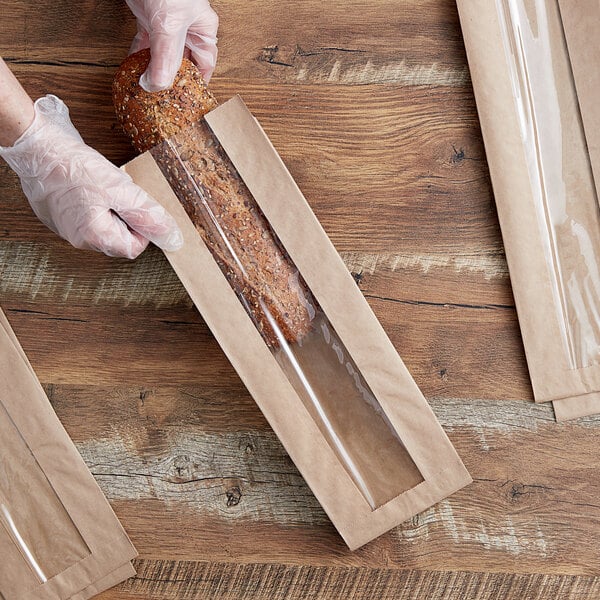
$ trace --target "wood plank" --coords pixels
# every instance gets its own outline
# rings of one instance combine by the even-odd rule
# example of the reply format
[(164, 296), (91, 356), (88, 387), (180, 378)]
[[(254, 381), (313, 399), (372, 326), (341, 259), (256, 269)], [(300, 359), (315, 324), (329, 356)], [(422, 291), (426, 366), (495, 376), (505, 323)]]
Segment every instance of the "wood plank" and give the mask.
[[(151, 247), (136, 261), (110, 258), (95, 252), (77, 250), (39, 224), (39, 242), (0, 242), (0, 301), (2, 305), (18, 304), (23, 301), (33, 303), (70, 304), (89, 308), (106, 305), (126, 307), (131, 305), (146, 306), (150, 313), (154, 307), (188, 307), (193, 304), (160, 250)], [(36, 228), (36, 218), (32, 216), (26, 222), (32, 222), (32, 233)]]
[(429, 600), (545, 600), (552, 598), (563, 600), (582, 600), (596, 598), (600, 593), (600, 578), (551, 575), (537, 575), (475, 572), (407, 571), (385, 568), (375, 570), (360, 568), (281, 565), (261, 562), (249, 565), (213, 562), (161, 561), (145, 559), (136, 561), (137, 576), (111, 591), (99, 596), (99, 600), (126, 599), (163, 600), (198, 597), (208, 600), (328, 600), (347, 598), (358, 600), (413, 600), (420, 597)]
[[(55, 306), (21, 301), (16, 304), (5, 302), (3, 306), (38, 375), (43, 382), (104, 385), (176, 385), (182, 381), (192, 384), (203, 384), (234, 376), (231, 367), (194, 307), (158, 308), (150, 310), (144, 307), (81, 307), (70, 305)], [(470, 308), (387, 301), (375, 297), (367, 299), (426, 396), (508, 399), (532, 397), (514, 310), (501, 308)]]
[[(96, 253), (78, 251), (46, 229), (21, 202), (22, 206), (9, 224), (8, 241), (3, 241), (0, 234), (0, 302), (13, 303), (20, 301), (74, 304), (82, 306), (111, 304), (123, 306), (136, 305), (164, 307), (191, 304), (187, 294), (169, 265), (157, 249), (151, 248), (135, 261), (110, 259)], [(405, 302), (469, 305), (475, 307), (510, 307), (514, 304), (508, 279), (508, 271), (503, 254), (472, 254), (467, 250), (457, 248), (450, 253), (431, 253), (385, 252), (377, 253), (354, 251), (342, 252), (341, 256), (363, 292), (368, 296), (377, 296)], [(19, 235), (18, 228), (33, 241), (12, 241), (13, 236)]]
[(124, 2), (96, 2), (92, 0), (81, 0), (75, 4), (66, 0), (58, 0), (36, 4), (23, 0), (12, 0), (3, 4), (2, 10), (3, 26), (0, 35), (0, 53), (6, 60), (39, 63), (111, 64), (116, 66), (127, 52), (136, 30), (135, 20)]
[(324, 4), (313, 0), (297, 4), (282, 11), (278, 2), (270, 0), (259, 5), (240, 2), (216, 2), (214, 6), (221, 17), (220, 44), (221, 62), (216, 76), (237, 77), (251, 73), (254, 77), (289, 81), (360, 84), (380, 82), (410, 85), (416, 83), (455, 85), (464, 83), (468, 78), (455, 3), (422, 0), (418, 3), (386, 0), (373, 5), (355, 0), (348, 2), (338, 0)]
[(181, 388), (103, 388), (84, 386), (52, 386), (48, 391), (55, 409), (133, 539), (149, 558), (174, 558), (249, 563), (259, 561), (330, 566), (341, 565), (369, 568), (468, 570), (586, 574), (596, 574), (600, 550), (589, 532), (600, 526), (599, 481), (593, 475), (600, 465), (596, 450), (600, 416), (565, 425), (555, 424), (551, 407), (522, 401), (461, 400), (442, 398), (432, 401), (433, 408), (476, 482), (356, 552), (348, 551), (247, 393), (240, 386), (221, 388), (216, 381), (213, 385)]
[[(220, 56), (215, 78), (245, 78), (305, 83), (338, 81), (349, 84), (381, 83), (461, 85), (469, 81), (455, 3), (422, 0), (418, 3), (385, 0), (373, 5), (355, 0), (337, 0), (324, 3), (312, 0), (288, 6), (284, 10), (273, 0), (256, 3), (216, 0), (213, 5), (221, 19), (219, 34)], [(125, 57), (135, 31), (135, 20), (123, 2), (104, 2), (99, 5), (91, 0), (83, 0), (75, 6), (66, 0), (57, 0), (41, 8), (24, 0), (13, 0), (2, 7), (4, 27), (0, 33), (0, 53), (16, 62), (95, 64), (115, 66)]]

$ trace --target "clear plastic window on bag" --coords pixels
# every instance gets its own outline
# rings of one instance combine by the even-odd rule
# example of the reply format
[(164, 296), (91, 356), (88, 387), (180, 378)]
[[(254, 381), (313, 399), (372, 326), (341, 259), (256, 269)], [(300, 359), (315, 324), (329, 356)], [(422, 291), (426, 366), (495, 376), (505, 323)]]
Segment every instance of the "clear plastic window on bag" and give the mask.
[(48, 580), (89, 555), (90, 551), (37, 461), (6, 410), (0, 401), (0, 598), (7, 600), (16, 600), (21, 597), (25, 582), (29, 580), (32, 588)]
[(151, 154), (269, 348), (308, 412), (349, 476), (373, 510), (423, 481), (421, 474), (342, 342), (223, 149), (205, 121), (201, 121), (151, 150)]
[(553, 296), (569, 366), (573, 370), (600, 363), (600, 215), (581, 117), (557, 0), (496, 0), (519, 119), (526, 154), (528, 171), (544, 245), (544, 251), (551, 275)]

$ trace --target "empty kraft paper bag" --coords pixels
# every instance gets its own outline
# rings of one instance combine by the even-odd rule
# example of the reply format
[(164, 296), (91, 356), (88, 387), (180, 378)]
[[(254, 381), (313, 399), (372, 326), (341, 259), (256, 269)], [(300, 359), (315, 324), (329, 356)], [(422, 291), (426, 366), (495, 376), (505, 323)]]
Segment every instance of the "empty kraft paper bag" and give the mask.
[(166, 255), (210, 328), (305, 479), (350, 548), (356, 548), (468, 484), (471, 479), (436, 418), (268, 138), (239, 97), (234, 97), (185, 130), (129, 163), (125, 170), (174, 215), (183, 231), (184, 249)]
[(4, 314), (0, 312), (0, 481), (0, 596), (3, 600), (68, 599), (84, 600), (120, 582), (134, 574), (130, 561), (136, 553), (95, 481), (55, 415)]
[[(131, 562), (127, 561), (126, 563), (95, 581), (80, 591), (71, 596), (69, 600), (86, 600), (118, 584), (135, 575), (136, 573)], [(13, 343), (15, 349), (20, 355), (29, 368), (33, 376), (36, 377), (32, 367), (29, 362), (5, 316), (0, 308), (0, 325), (5, 331), (7, 335)], [(0, 593), (0, 600), (5, 597)]]
[[(484, 2), (457, 1), (486, 151), (528, 366), (536, 402), (553, 401), (557, 420), (563, 420), (600, 412), (600, 213), (590, 154), (597, 146), (597, 102), (591, 102), (591, 95), (598, 95), (598, 63), (594, 63), (596, 87), (593, 91), (585, 83), (588, 129), (596, 137), (594, 142), (587, 138), (563, 27), (567, 11), (593, 12), (598, 16), (599, 2), (563, 2), (562, 16), (558, 0), (492, 0)], [(597, 45), (584, 29), (578, 32), (571, 27), (573, 49)], [(581, 71), (583, 62), (577, 59), (577, 66)]]

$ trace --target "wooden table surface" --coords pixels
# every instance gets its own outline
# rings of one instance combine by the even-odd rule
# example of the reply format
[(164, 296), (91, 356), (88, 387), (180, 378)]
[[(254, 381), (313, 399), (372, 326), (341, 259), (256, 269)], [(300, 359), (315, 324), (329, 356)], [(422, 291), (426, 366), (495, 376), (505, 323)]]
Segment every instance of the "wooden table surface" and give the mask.
[[(600, 598), (600, 504), (599, 417), (557, 425), (550, 406), (533, 404), (456, 9), (453, 0), (304, 0), (300, 2), (217, 0), (214, 5), (220, 16), (220, 57), (212, 88), (220, 101), (240, 92), (269, 135), (475, 478), (473, 484), (354, 553), (348, 551), (227, 361), (161, 253), (152, 248), (134, 263), (75, 250), (44, 228), (32, 214), (12, 173), (0, 166), (0, 300), (58, 414), (140, 552), (137, 577), (102, 595), (103, 600), (192, 598), (247, 599), (592, 599)], [(34, 97), (52, 91), (66, 101), (84, 138), (118, 165), (134, 155), (116, 124), (110, 98), (111, 79), (135, 32), (135, 22), (120, 0), (6, 0), (1, 7), (0, 51)]]

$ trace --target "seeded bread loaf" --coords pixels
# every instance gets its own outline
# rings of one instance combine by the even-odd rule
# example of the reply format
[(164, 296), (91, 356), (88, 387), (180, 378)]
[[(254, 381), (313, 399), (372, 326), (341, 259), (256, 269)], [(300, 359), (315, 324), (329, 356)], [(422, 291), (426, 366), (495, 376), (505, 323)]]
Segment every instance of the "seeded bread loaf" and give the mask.
[(172, 87), (165, 91), (149, 93), (140, 88), (138, 81), (149, 61), (149, 51), (142, 51), (126, 58), (114, 78), (113, 97), (118, 119), (138, 151), (150, 150), (153, 157), (231, 285), (270, 347), (278, 347), (285, 339), (289, 344), (298, 341), (310, 330), (316, 306), (316, 302), (249, 191), (202, 116), (217, 106), (217, 102), (206, 87), (198, 70), (191, 62), (185, 59)]

